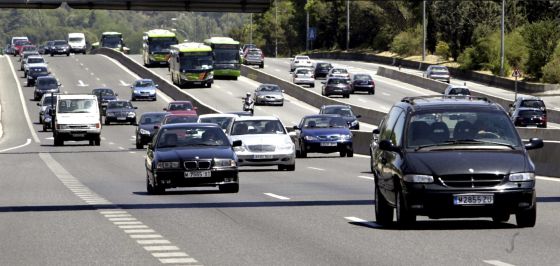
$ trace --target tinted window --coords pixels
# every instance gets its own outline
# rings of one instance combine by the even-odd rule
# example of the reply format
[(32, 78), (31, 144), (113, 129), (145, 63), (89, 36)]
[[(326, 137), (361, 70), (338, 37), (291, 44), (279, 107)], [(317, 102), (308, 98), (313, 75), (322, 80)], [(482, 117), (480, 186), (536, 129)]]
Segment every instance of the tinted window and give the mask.
[(312, 72), (308, 69), (298, 69), (296, 73), (297, 74), (308, 74)]
[(130, 102), (126, 101), (110, 101), (108, 104), (108, 108), (132, 108), (132, 104)]
[(140, 124), (155, 124), (160, 123), (163, 118), (166, 115), (164, 114), (143, 114), (140, 120)]
[(538, 108), (544, 108), (545, 106), (543, 102), (544, 101), (538, 100), (523, 100), (521, 103), (520, 107)]
[(199, 146), (221, 146), (230, 145), (228, 138), (219, 127), (198, 127), (186, 126), (179, 128), (164, 128), (160, 130), (158, 134), (157, 145), (158, 148), (184, 147)]
[(344, 117), (348, 117), (353, 116), (353, 113), (351, 109), (346, 107), (326, 107), (328, 108), (324, 108), (322, 113), (327, 114), (338, 114)]
[(168, 109), (170, 111), (190, 110), (194, 109), (191, 103), (170, 103)]
[(540, 110), (520, 110), (519, 112), (519, 116), (527, 117), (536, 116), (543, 116), (544, 114), (544, 112)]
[(94, 100), (90, 99), (66, 99), (62, 100), (59, 100), (58, 105), (58, 113), (90, 113), (95, 111), (95, 107), (96, 107)]
[(371, 80), (372, 78), (368, 75), (355, 75), (354, 78), (356, 80)]
[(135, 86), (138, 87), (149, 87), (154, 85), (153, 81), (149, 80), (143, 80), (139, 81), (136, 81)]
[(340, 128), (345, 127), (348, 125), (342, 117), (334, 116), (316, 116), (314, 117), (310, 117), (306, 118), (302, 121), (304, 129), (305, 128)]
[(350, 80), (346, 79), (329, 79), (328, 82), (328, 84), (349, 84), (350, 82)]
[(56, 41), (55, 40), (54, 45), (64, 45), (68, 43), (65, 41)]
[(164, 124), (186, 123), (192, 123), (197, 122), (198, 119), (197, 116), (169, 116), (164, 118)]
[(233, 129), (232, 130), (231, 135), (235, 135), (258, 134), (286, 134), (285, 130), (280, 121), (276, 120), (249, 120), (245, 121), (235, 121), (233, 125)]
[(398, 117), (402, 111), (402, 109), (398, 107), (393, 107), (388, 114), (385, 119), (385, 121), (384, 128), (380, 128), (380, 138), (381, 140), (385, 140), (390, 139), (393, 134), (392, 130), (398, 118)]

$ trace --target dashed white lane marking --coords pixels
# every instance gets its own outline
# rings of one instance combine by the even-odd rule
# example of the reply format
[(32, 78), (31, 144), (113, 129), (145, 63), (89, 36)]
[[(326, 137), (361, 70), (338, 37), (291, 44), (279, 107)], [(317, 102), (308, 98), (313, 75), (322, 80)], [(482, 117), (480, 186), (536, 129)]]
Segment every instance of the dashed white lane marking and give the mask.
[(286, 197), (271, 193), (263, 193), (266, 195), (270, 197), (271, 197), (282, 200), (290, 200), (290, 198)]
[(112, 142), (107, 143), (110, 145), (114, 145), (116, 143)]
[(325, 171), (325, 169), (313, 167), (306, 167), (309, 169), (320, 171)]
[(117, 147), (121, 150), (125, 150), (125, 148), (123, 147), (119, 147), (121, 146)]
[(226, 92), (230, 95), (232, 95), (234, 94), (230, 91), (228, 91)]
[(366, 179), (371, 180), (376, 180), (372, 177), (368, 176), (358, 176), (358, 178)]
[(352, 222), (358, 223), (371, 227), (375, 228), (379, 228), (381, 226), (377, 224), (357, 217), (350, 216), (348, 217), (343, 217), (347, 220), (348, 220)]
[(126, 86), (130, 86), (131, 85), (127, 83), (122, 80), (118, 80), (120, 81), (120, 85), (123, 86), (128, 87)]
[(95, 75), (92, 71), (90, 74), (90, 75), (94, 76)]
[(100, 78), (98, 77), (95, 78), (97, 79), (95, 80), (100, 81)]
[(92, 191), (80, 182), (77, 178), (73, 176), (48, 153), (39, 153), (40, 158), (48, 166), (51, 171), (65, 186), (88, 204), (93, 205), (113, 206), (113, 209), (107, 209), (99, 210), (100, 214), (110, 221), (125, 233), (138, 244), (140, 245), (162, 264), (198, 263), (198, 261), (183, 252), (179, 252), (180, 248), (176, 246), (172, 245), (171, 241), (164, 239), (162, 235), (157, 233), (156, 231), (143, 224), (125, 210), (120, 209), (115, 205)]
[(390, 96), (390, 94), (388, 93), (382, 92), (381, 94), (385, 96)]
[(366, 103), (364, 102), (368, 102), (367, 101), (361, 98), (358, 98), (358, 101)]
[(0, 153), (8, 151), (13, 150), (24, 147), (30, 144), (31, 143), (31, 139), (27, 139), (26, 143), (24, 144), (13, 147), (8, 148), (6, 149), (0, 150)]
[(135, 154), (137, 152), (133, 151), (129, 151), (130, 154)]
[(485, 261), (485, 263), (497, 266), (515, 266), (512, 264), (507, 263), (497, 260), (483, 260), (484, 263)]
[(87, 71), (89, 71), (89, 68), (85, 67), (87, 68), (83, 68)]
[(213, 86), (216, 88), (220, 89), (222, 87), (220, 85), (214, 84)]

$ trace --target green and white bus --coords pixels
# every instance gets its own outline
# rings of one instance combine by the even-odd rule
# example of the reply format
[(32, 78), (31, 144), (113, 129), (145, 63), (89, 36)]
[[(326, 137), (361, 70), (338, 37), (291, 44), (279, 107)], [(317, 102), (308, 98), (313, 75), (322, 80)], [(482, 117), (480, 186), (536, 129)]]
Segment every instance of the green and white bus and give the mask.
[(92, 44), (92, 48), (97, 48), (101, 47), (108, 48), (127, 53), (129, 49), (126, 47), (122, 36), (122, 33), (118, 32), (103, 32), (102, 34), (99, 42)]
[(210, 88), (213, 82), (214, 77), (213, 68), (213, 55), (211, 47), (201, 43), (187, 42), (171, 46), (170, 49), (169, 69), (171, 73), (172, 82), (180, 87), (187, 85), (201, 85)]
[(213, 37), (208, 39), (204, 40), (204, 44), (205, 44), (211, 47), (214, 55), (214, 75), (217, 77), (232, 77), (237, 80), (240, 75), (240, 56), (239, 52), (240, 46), (239, 42), (232, 39), (228, 37)]
[(143, 44), (142, 48), (143, 60), (145, 66), (149, 66), (155, 64), (166, 64), (169, 57), (170, 47), (172, 45), (178, 44), (178, 40), (175, 33), (171, 31), (163, 29), (154, 29), (143, 33)]

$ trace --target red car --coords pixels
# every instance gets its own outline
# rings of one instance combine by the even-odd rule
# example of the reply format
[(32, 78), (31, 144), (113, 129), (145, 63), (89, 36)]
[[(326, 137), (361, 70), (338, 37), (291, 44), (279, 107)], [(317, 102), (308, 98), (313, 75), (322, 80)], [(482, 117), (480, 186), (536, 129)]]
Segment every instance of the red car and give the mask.
[(168, 104), (168, 107), (163, 109), (163, 110), (168, 112), (172, 114), (182, 114), (193, 115), (197, 116), (197, 107), (194, 107), (190, 101), (173, 101)]
[(167, 124), (184, 123), (196, 123), (199, 117), (195, 114), (188, 114), (186, 113), (174, 114), (171, 113), (166, 115), (165, 116), (162, 120), (160, 126)]
[(32, 45), (32, 43), (27, 40), (19, 40), (15, 42), (14, 47), (14, 56), (16, 55), (20, 55), (24, 46)]

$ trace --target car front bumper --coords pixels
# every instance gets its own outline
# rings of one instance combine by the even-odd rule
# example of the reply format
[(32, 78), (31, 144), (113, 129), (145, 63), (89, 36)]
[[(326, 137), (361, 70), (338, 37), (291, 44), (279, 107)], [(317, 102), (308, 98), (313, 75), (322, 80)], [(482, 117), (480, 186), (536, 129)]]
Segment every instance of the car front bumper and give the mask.
[(238, 162), (238, 166), (260, 166), (283, 165), (291, 165), (295, 164), (295, 154), (293, 151), (289, 153), (263, 153), (237, 152)]
[(173, 170), (156, 170), (153, 175), (154, 178), (158, 184), (165, 188), (184, 187), (192, 187), (215, 186), (226, 184), (233, 184), (238, 183), (238, 171), (236, 167), (232, 168), (228, 167), (223, 169), (211, 169), (211, 177), (185, 177), (185, 170), (181, 169)]
[(344, 151), (353, 150), (353, 145), (352, 141), (317, 141), (304, 141), (303, 145), (304, 145), (306, 152), (323, 153), (328, 153)]
[(152, 99), (156, 98), (156, 92), (154, 91), (140, 91), (136, 92), (136, 91), (132, 93), (132, 96), (137, 99), (143, 98), (148, 99)]

